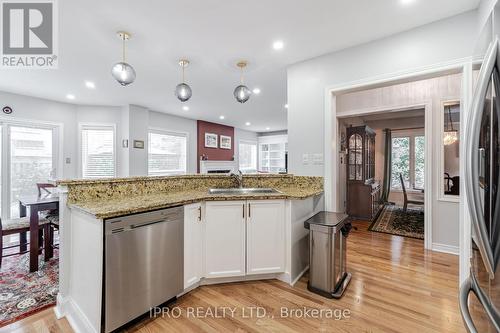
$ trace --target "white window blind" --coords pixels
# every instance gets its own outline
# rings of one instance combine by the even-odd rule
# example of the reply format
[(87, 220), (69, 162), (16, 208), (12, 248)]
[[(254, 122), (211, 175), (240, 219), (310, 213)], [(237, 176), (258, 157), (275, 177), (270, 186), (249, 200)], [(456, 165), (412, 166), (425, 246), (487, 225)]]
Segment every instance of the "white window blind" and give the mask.
[(174, 133), (158, 130), (149, 130), (148, 151), (148, 175), (170, 175), (183, 174), (187, 173), (187, 135), (180, 133)]
[(115, 177), (115, 165), (114, 132), (115, 130), (113, 126), (83, 125), (81, 128), (81, 147), (82, 177), (85, 178), (100, 178)]
[(247, 142), (241, 141), (239, 144), (239, 169), (244, 173), (257, 173), (257, 143)]

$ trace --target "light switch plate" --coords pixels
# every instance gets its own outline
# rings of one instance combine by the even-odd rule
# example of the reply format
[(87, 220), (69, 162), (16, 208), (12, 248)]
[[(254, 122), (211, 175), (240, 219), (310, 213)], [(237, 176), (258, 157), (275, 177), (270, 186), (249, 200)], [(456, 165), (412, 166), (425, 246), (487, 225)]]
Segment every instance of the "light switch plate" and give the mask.
[(66, 164), (71, 164), (71, 158), (67, 157), (65, 160)]
[(309, 160), (310, 160), (309, 154), (303, 154), (302, 157), (302, 161), (303, 165), (307, 165), (309, 164)]
[(323, 165), (323, 154), (319, 153), (317, 154), (313, 154), (312, 159), (313, 160), (313, 164), (318, 165)]

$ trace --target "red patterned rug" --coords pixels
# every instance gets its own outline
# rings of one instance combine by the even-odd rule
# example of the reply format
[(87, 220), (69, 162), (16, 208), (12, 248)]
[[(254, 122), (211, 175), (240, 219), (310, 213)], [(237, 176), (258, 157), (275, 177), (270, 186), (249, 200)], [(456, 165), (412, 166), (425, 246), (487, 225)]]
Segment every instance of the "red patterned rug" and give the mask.
[(54, 250), (54, 256), (50, 261), (45, 262), (40, 254), (39, 261), (40, 268), (38, 272), (29, 273), (29, 259), (28, 254), (3, 258), (2, 266), (0, 270), (0, 327), (4, 326), (21, 319), (55, 304), (58, 291), (58, 250)]

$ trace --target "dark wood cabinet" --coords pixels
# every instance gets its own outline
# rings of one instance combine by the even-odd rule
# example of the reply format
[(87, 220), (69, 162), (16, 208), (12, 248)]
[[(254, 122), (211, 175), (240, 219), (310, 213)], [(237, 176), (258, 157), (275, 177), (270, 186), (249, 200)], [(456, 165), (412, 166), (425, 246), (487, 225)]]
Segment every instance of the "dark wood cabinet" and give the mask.
[(358, 126), (356, 127), (348, 127), (346, 131), (347, 143), (347, 162), (346, 166), (347, 178), (347, 213), (354, 218), (372, 220), (377, 216), (382, 206), (380, 203), (380, 183), (374, 179), (375, 175), (375, 132), (367, 126)]

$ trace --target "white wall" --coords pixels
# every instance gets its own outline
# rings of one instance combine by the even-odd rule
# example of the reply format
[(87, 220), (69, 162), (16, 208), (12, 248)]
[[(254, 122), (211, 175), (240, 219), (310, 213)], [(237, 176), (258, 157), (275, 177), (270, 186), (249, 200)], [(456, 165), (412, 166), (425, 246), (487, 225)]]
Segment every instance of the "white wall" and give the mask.
[(324, 165), (302, 165), (302, 154), (323, 153), (325, 140), (324, 126), (325, 90), (328, 87), (338, 86), (370, 78), (383, 78), (392, 73), (408, 73), (419, 69), (421, 70), (437, 64), (444, 64), (471, 56), (477, 33), (477, 11), (473, 11), (369, 43), (330, 54), (293, 65), (288, 68), (288, 104), (289, 172), (301, 175), (324, 176)]
[[(2, 106), (10, 106), (13, 110), (12, 114), (8, 115), (2, 114), (0, 119), (28, 120), (55, 123), (63, 125), (63, 134), (61, 139), (63, 156), (62, 161), (64, 161), (62, 169), (57, 176), (63, 178), (74, 178), (77, 174), (77, 152), (76, 154), (77, 137), (75, 134), (77, 131), (77, 109), (75, 105), (64, 103), (56, 102), (38, 98), (15, 94), (4, 92), (0, 92), (0, 99)], [(66, 163), (66, 158), (70, 158), (70, 163)]]

